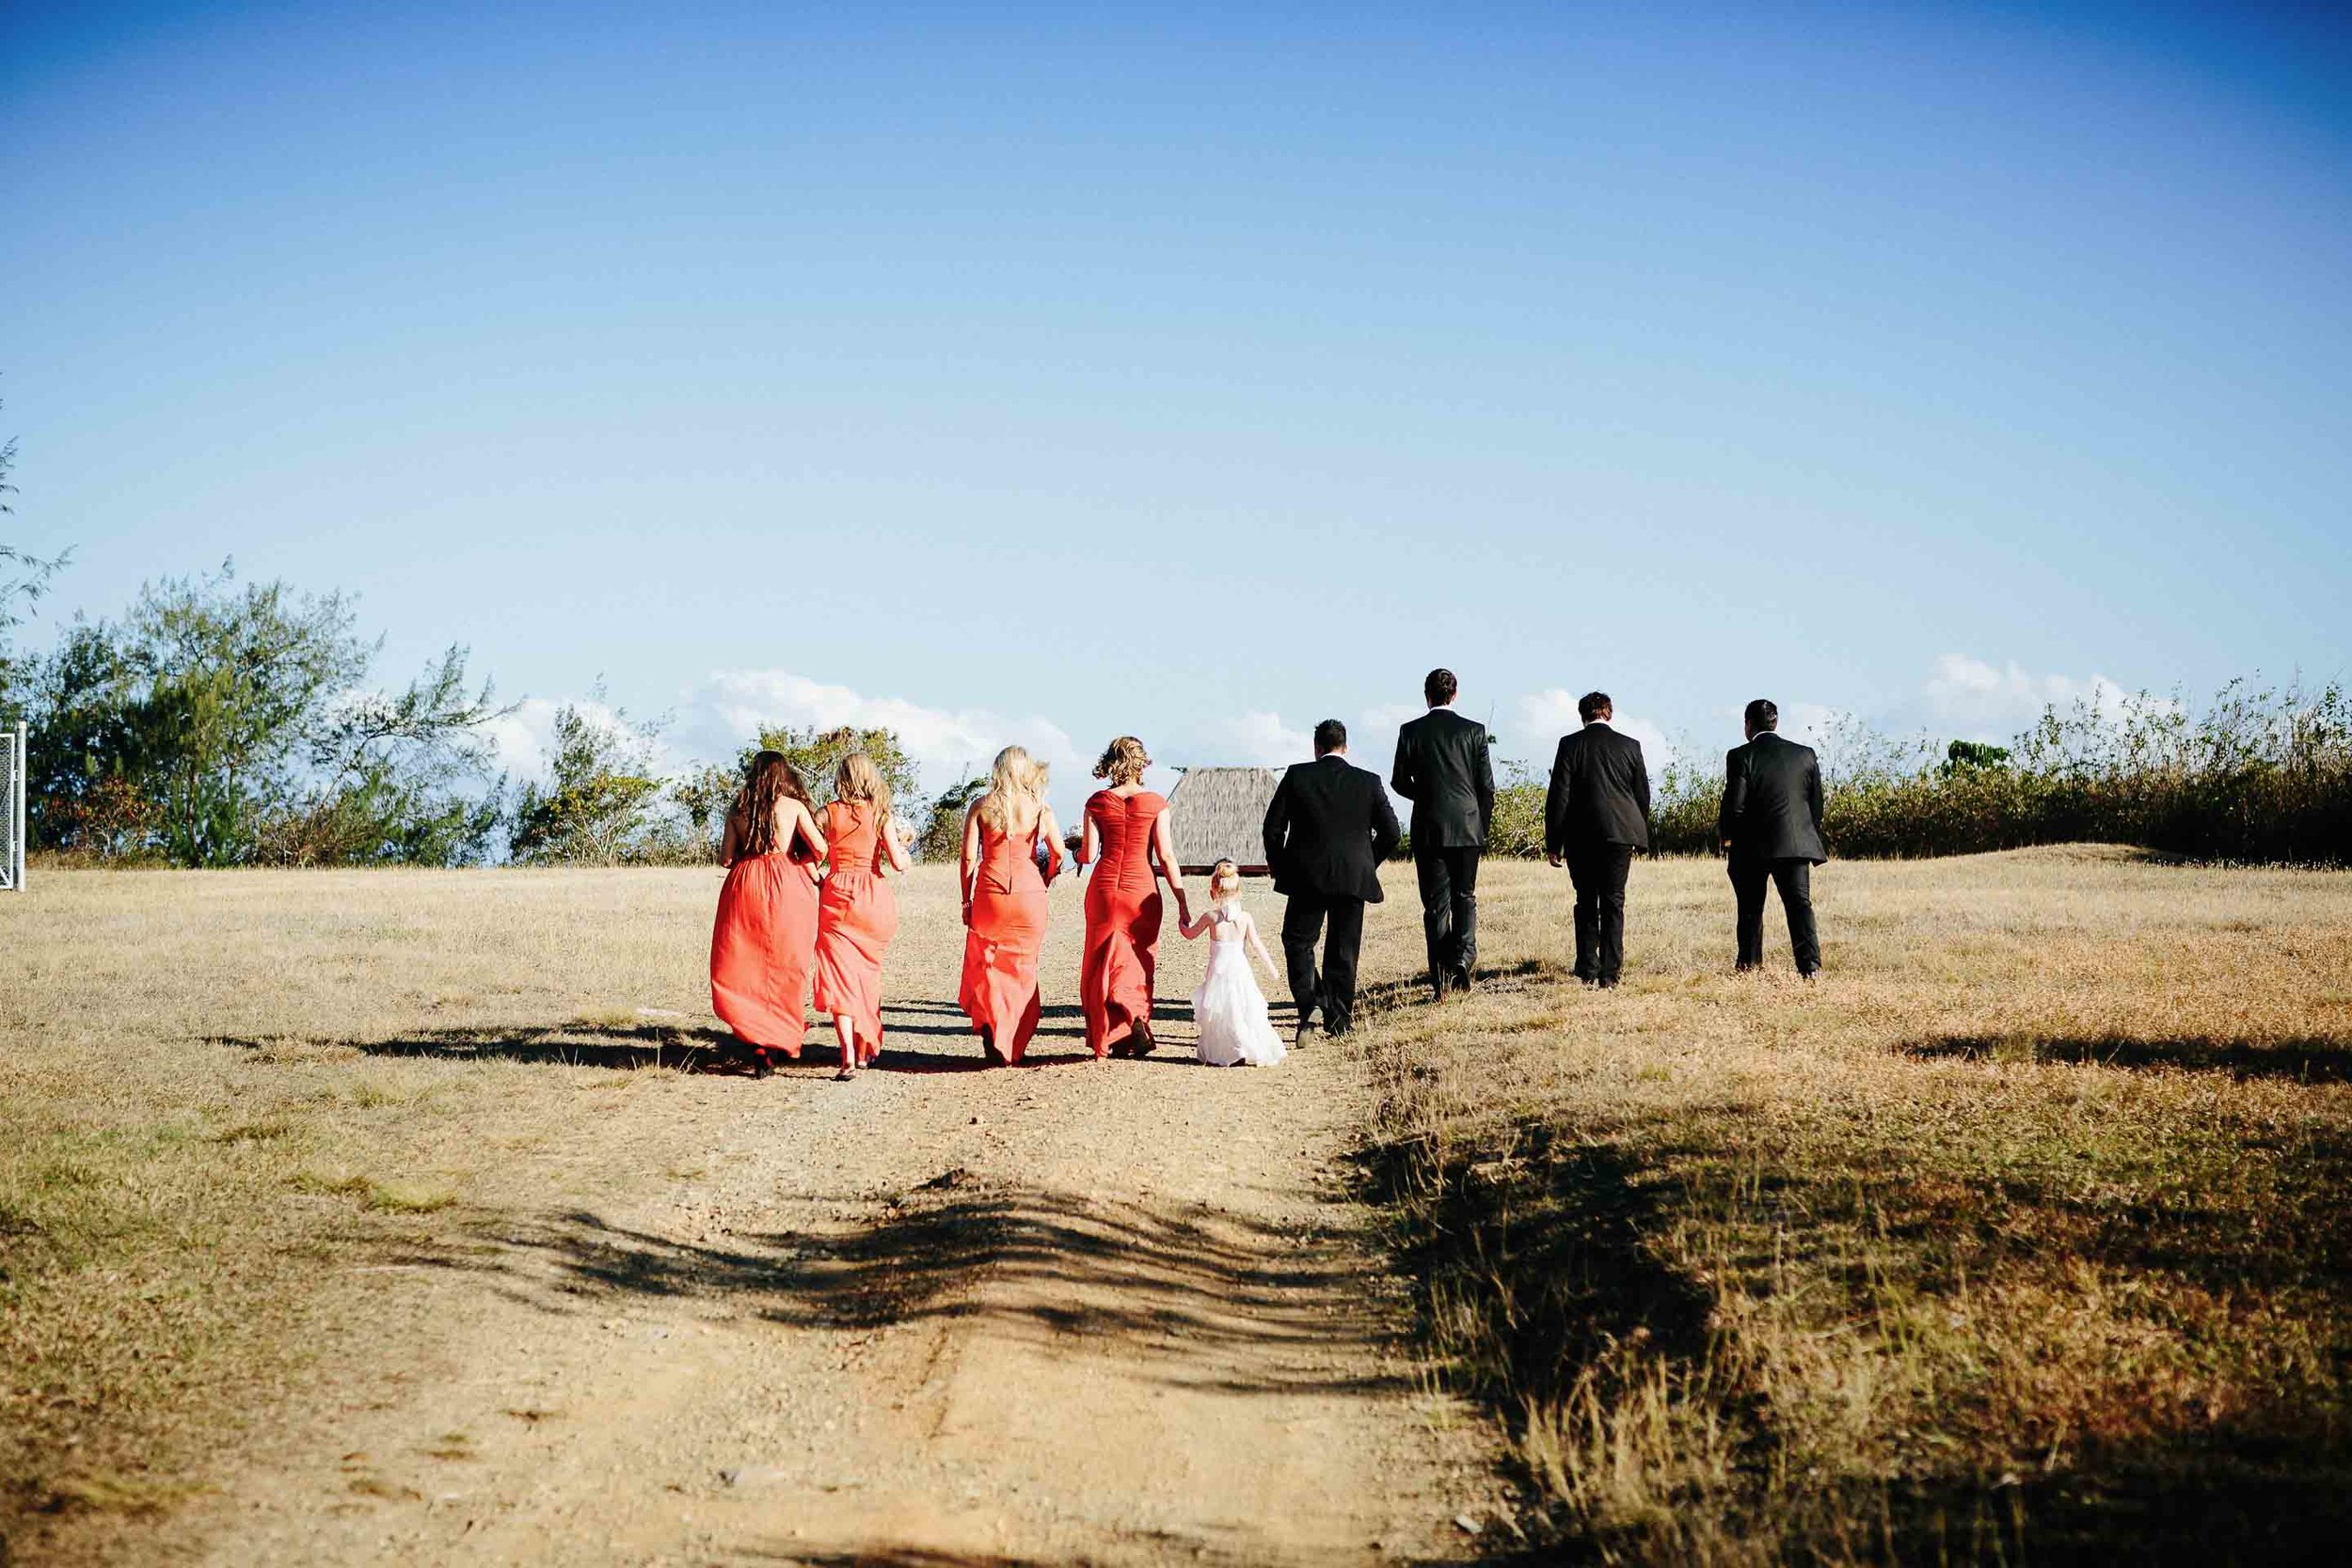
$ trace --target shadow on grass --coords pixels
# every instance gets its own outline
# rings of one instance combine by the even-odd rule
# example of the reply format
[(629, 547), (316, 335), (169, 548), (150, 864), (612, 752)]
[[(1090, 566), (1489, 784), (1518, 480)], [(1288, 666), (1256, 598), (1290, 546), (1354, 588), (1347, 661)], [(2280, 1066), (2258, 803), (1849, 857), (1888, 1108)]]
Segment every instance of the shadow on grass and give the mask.
[(2240, 1079), (2281, 1078), (2312, 1083), (2352, 1083), (2352, 1041), (2328, 1037), (2306, 1037), (2262, 1044), (2196, 1036), (2152, 1039), (2112, 1035), (2050, 1037), (1958, 1035), (1903, 1044), (1899, 1053), (1921, 1060), (1958, 1059), (2092, 1065), (2131, 1070), (2173, 1069), (2227, 1073)]
[[(1430, 1003), (1430, 981), (1425, 974), (1359, 985), (1358, 999), (1358, 1013), (1364, 1022), (1383, 1013)], [(1562, 978), (1566, 972), (1541, 960), (1527, 959), (1505, 965), (1479, 965), (1475, 972), (1475, 986), (1482, 991), (1507, 992), (1525, 990), (1533, 984)], [(1277, 1012), (1287, 1010), (1284, 1001), (1274, 1002)]]
[[(1624, 1346), (1663, 1365), (1682, 1397), (1734, 1438), (1732, 1481), (1704, 1504), (1763, 1561), (2240, 1563), (2338, 1561), (2352, 1530), (2352, 1138), (2311, 1131), (2202, 1132), (2144, 1170), (2127, 1151), (2086, 1166), (2071, 1145), (2025, 1169), (1963, 1149), (1929, 1150), (1896, 1125), (1863, 1145), (1774, 1147), (1728, 1107), (1553, 1123), (1535, 1114), (1376, 1143), (1364, 1155), (1365, 1187), (1397, 1216), (1393, 1244), (1460, 1387), (1518, 1431), (1532, 1402), (1572, 1403), (1581, 1378), (1611, 1412), (1638, 1415), (1641, 1396), (1613, 1383)], [(1694, 1223), (1735, 1241), (1722, 1266), (1758, 1297), (1783, 1288), (1777, 1259), (1798, 1259), (1797, 1287), (1851, 1303), (1845, 1332), (1870, 1332), (1871, 1302), (1890, 1289), (1933, 1317), (1932, 1303), (2011, 1285), (2063, 1291), (2077, 1262), (2150, 1286), (2145, 1308), (2109, 1303), (2123, 1334), (2175, 1335), (2164, 1303), (2244, 1299), (2250, 1325), (2281, 1312), (2312, 1345), (2280, 1342), (2277, 1375), (2250, 1366), (2222, 1399), (2177, 1418), (2115, 1408), (2112, 1433), (2064, 1430), (2064, 1409), (2001, 1410), (1963, 1376), (1923, 1413), (1935, 1446), (1912, 1446), (1891, 1479), (1828, 1468), (1804, 1481), (1807, 1435), (1764, 1398), (1740, 1344), (1719, 1341), (1712, 1286), (1663, 1265), (1677, 1228)], [(1518, 1479), (1549, 1536), (1526, 1560), (1679, 1561), (1692, 1542), (1574, 1514), (1528, 1471)], [(2053, 1447), (2043, 1428), (2056, 1418), (2066, 1454), (2052, 1467), (2009, 1454)], [(1875, 1257), (1839, 1265), (1858, 1236), (1874, 1238)]]

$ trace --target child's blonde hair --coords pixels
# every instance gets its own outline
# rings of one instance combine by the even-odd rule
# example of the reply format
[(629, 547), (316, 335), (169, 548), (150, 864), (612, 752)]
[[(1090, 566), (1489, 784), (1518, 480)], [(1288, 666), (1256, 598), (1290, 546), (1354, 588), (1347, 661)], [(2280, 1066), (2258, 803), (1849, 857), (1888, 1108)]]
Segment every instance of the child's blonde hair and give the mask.
[(1242, 879), (1238, 867), (1232, 859), (1221, 859), (1212, 869), (1210, 879), (1210, 890), (1213, 898), (1238, 896)]

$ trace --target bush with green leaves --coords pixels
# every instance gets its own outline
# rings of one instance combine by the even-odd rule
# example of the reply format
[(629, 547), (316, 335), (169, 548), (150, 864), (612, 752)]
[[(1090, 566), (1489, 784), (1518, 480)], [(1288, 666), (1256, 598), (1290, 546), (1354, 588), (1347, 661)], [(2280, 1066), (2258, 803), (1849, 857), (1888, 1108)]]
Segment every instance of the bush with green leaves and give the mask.
[[(2095, 697), (2062, 711), (2055, 706), (2010, 746), (1890, 738), (1848, 717), (1834, 721), (1819, 739), (1824, 780), (1824, 837), (1833, 855), (1849, 858), (1916, 858), (2085, 841), (2126, 843), (2207, 862), (2352, 864), (2352, 702), (2342, 686), (2267, 688), (2238, 680), (2224, 688), (2201, 714), (2181, 700), (2142, 693), (2114, 705)], [(1670, 757), (1653, 792), (1652, 846), (1660, 853), (1715, 853), (1722, 765), (1695, 763)], [(1522, 768), (1507, 764), (1488, 846), (1498, 855), (1541, 853), (1542, 784)]]

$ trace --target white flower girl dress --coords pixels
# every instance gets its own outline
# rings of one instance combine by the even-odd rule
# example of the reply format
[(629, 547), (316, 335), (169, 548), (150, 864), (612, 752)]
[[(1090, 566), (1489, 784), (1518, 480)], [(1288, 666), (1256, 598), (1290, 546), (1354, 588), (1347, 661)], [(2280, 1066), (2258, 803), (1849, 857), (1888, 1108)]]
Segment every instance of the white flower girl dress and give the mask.
[(1208, 966), (1203, 980), (1192, 998), (1199, 1033), (1198, 1053), (1200, 1060), (1211, 1066), (1274, 1066), (1282, 1060), (1287, 1052), (1269, 1020), (1266, 1001), (1260, 988), (1244, 944), (1251, 917), (1226, 898), (1216, 901)]

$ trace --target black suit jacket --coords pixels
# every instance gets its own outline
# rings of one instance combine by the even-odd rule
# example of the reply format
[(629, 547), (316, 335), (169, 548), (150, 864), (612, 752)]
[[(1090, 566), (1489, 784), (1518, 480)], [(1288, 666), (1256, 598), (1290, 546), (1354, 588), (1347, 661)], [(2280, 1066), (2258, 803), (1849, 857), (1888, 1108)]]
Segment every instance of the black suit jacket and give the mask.
[(1734, 857), (1771, 860), (1804, 860), (1818, 864), (1828, 859), (1820, 831), (1823, 795), (1818, 758), (1813, 750), (1766, 731), (1726, 754), (1725, 784), (1719, 818), (1719, 837), (1728, 841)]
[(1546, 807), (1546, 846), (1549, 854), (1563, 854), (1599, 844), (1626, 845), (1642, 849), (1649, 848), (1650, 782), (1640, 742), (1596, 721), (1560, 740), (1548, 789)]
[(1485, 847), (1495, 792), (1486, 728), (1442, 706), (1401, 726), (1391, 784), (1396, 793), (1413, 802), (1409, 828), (1416, 852), (1425, 848)]
[(1396, 847), (1401, 832), (1379, 778), (1334, 754), (1288, 768), (1267, 810), (1263, 829), (1267, 865), (1274, 871), (1276, 891), (1286, 895), (1305, 893), (1358, 897), (1374, 904), (1383, 900), (1377, 867)]

